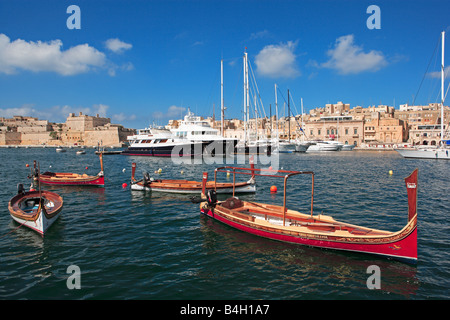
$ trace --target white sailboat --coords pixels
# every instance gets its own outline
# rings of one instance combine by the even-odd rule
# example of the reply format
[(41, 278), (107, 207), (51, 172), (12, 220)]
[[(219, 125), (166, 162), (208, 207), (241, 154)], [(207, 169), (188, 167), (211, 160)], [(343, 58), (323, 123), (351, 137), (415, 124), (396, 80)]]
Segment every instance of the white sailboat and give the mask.
[(412, 148), (399, 149), (395, 149), (402, 157), (407, 158), (435, 159), (450, 160), (450, 149), (448, 145), (444, 144), (444, 102), (445, 98), (444, 89), (444, 50), (445, 34), (444, 30), (441, 34), (442, 40), (442, 49), (441, 56), (442, 54), (441, 71), (441, 131), (440, 133), (441, 141), (440, 145), (435, 147), (431, 146), (420, 146)]

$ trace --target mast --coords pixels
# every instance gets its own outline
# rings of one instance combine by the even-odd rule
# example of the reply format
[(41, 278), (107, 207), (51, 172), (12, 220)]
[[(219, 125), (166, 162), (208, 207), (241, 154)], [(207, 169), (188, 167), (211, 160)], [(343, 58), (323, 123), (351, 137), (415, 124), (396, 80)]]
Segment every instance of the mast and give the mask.
[(278, 113), (277, 96), (277, 86), (275, 83), (275, 109), (276, 107), (275, 113), (276, 123), (275, 121), (276, 127), (276, 139), (277, 143), (279, 143), (279, 139), (278, 124)]
[(444, 49), (445, 35), (445, 31), (442, 31), (442, 47), (441, 76), (441, 142), (440, 140), (441, 146), (443, 145), (444, 133), (444, 77)]
[(243, 58), (243, 82), (244, 102), (244, 144), (247, 144), (247, 110), (246, 89), (246, 53), (245, 51)]
[(301, 97), (301, 130), (303, 134), (302, 135), (302, 141), (304, 141), (304, 137), (305, 135), (303, 129), (304, 125), (303, 120), (303, 100)]
[(248, 63), (247, 52), (244, 53), (243, 62), (244, 84), (244, 134), (245, 138), (244, 139), (244, 143), (249, 142), (249, 131), (247, 127), (249, 122), (249, 93), (248, 72)]
[(224, 106), (223, 89), (223, 59), (221, 59), (221, 135), (223, 138), (224, 134)]
[(291, 138), (290, 129), (290, 104), (289, 89), (288, 90), (288, 132), (289, 136), (288, 140), (290, 144), (290, 136)]

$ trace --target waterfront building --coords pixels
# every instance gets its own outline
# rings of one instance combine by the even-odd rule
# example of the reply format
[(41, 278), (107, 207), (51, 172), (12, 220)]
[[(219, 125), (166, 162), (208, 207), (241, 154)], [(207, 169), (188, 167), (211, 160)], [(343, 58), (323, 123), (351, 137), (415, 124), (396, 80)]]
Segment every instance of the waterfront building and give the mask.
[(100, 143), (107, 146), (121, 146), (128, 136), (134, 134), (135, 130), (131, 129), (127, 129), (120, 125), (115, 124), (111, 124), (109, 118), (100, 117), (99, 115), (93, 116), (83, 115), (81, 112), (77, 117), (72, 112), (64, 123), (52, 123), (47, 120), (41, 120), (31, 117), (15, 116), (12, 118), (0, 118), (0, 145), (52, 145), (56, 146), (61, 145), (71, 146), (75, 145), (96, 146)]

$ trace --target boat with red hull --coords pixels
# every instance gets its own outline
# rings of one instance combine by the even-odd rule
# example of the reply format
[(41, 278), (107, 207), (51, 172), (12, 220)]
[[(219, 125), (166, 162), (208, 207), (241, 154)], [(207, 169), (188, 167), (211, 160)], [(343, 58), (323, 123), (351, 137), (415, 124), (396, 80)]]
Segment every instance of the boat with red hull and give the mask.
[[(310, 172), (281, 170), (269, 176), (284, 178), (284, 197), (283, 206), (264, 204), (248, 201), (242, 201), (234, 196), (224, 201), (217, 201), (215, 191), (204, 189), (203, 193), (206, 198), (200, 205), (201, 213), (225, 224), (245, 232), (273, 240), (316, 247), (372, 254), (413, 264), (417, 263), (417, 191), (418, 169), (405, 179), (408, 197), (408, 222), (401, 230), (393, 232), (364, 227), (334, 220), (331, 216), (313, 213), (314, 183), (314, 173)], [(286, 208), (286, 184), (289, 177), (301, 174), (312, 175), (311, 202), (310, 214), (306, 214)], [(265, 169), (257, 169), (222, 167), (215, 171), (233, 170), (233, 174), (241, 173), (248, 174), (248, 170), (257, 175), (262, 175), (261, 171), (270, 171)], [(264, 172), (265, 176), (271, 172)]]
[(101, 170), (96, 176), (90, 176), (86, 174), (69, 173), (59, 172), (45, 172), (39, 175), (39, 179), (40, 183), (48, 185), (53, 185), (76, 186), (91, 186), (104, 187), (104, 180), (103, 163), (102, 152), (99, 155)]

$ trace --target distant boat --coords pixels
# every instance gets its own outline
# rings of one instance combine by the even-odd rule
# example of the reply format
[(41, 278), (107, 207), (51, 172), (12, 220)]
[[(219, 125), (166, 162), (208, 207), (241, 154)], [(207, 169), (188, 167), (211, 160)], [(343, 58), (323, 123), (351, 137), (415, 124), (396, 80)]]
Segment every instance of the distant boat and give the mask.
[(339, 151), (340, 146), (338, 144), (330, 143), (328, 142), (330, 141), (315, 141), (317, 142), (312, 142), (312, 143), (308, 148), (306, 152), (314, 152), (333, 151)]
[(91, 186), (104, 187), (104, 180), (103, 163), (102, 154), (99, 155), (101, 171), (95, 176), (90, 176), (86, 174), (69, 173), (61, 172), (45, 172), (41, 174), (35, 174), (35, 179), (38, 179), (40, 183), (50, 185), (80, 186)]
[(343, 144), (342, 149), (342, 151), (351, 151), (357, 146), (354, 144), (351, 145), (347, 144)]
[(441, 82), (441, 113), (440, 122), (441, 126), (440, 139), (440, 146), (431, 147), (429, 146), (417, 146), (413, 148), (407, 148), (395, 149), (402, 157), (407, 158), (434, 159), (450, 160), (450, 150), (449, 146), (445, 143), (444, 136), (444, 103), (445, 99), (444, 86), (445, 77), (444, 72), (444, 54), (445, 34), (444, 30), (441, 34), (442, 42)]
[(56, 150), (56, 152), (66, 152), (66, 150), (65, 149), (61, 147), (57, 147)]
[(296, 152), (296, 146), (297, 146), (295, 142), (291, 142), (283, 140), (280, 140), (278, 146), (278, 152), (283, 153), (291, 153)]
[(83, 150), (80, 150), (75, 153), (78, 155), (87, 153)]

